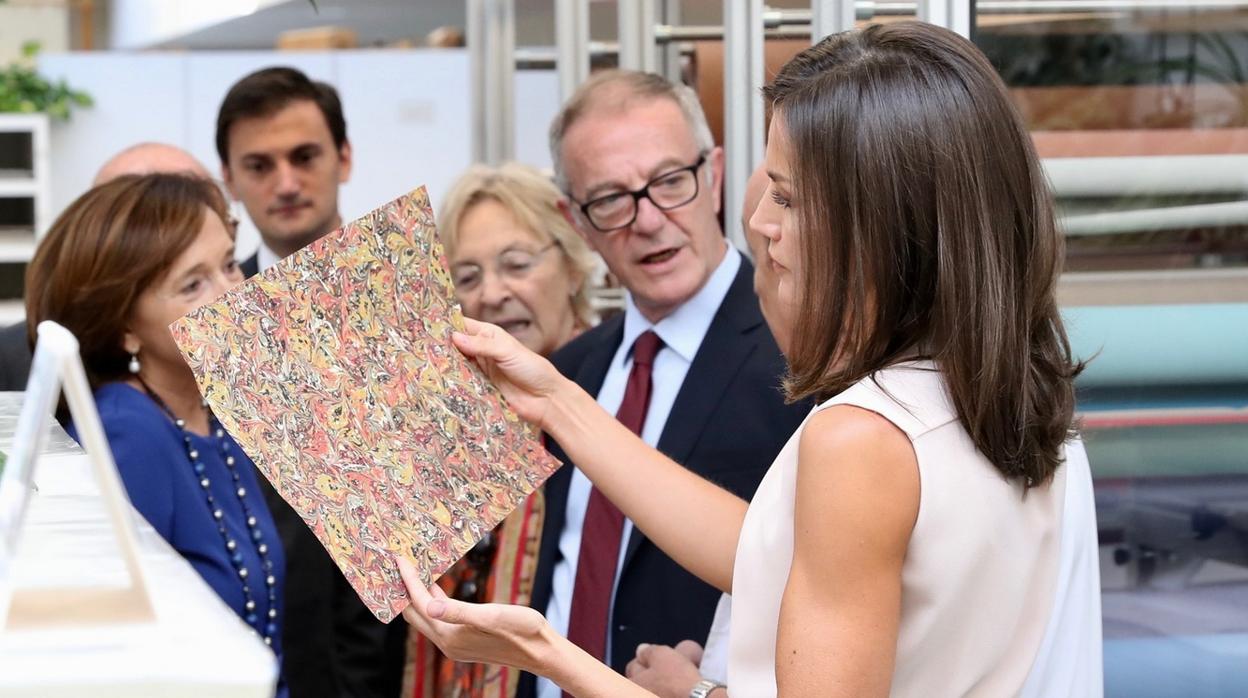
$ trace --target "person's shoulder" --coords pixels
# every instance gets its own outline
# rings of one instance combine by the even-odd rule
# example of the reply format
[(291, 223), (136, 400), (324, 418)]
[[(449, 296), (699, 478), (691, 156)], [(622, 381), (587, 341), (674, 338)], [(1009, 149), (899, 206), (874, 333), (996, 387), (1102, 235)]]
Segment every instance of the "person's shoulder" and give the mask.
[[(897, 426), (880, 414), (852, 405), (839, 404), (821, 409), (809, 419), (803, 428), (799, 443), (796, 494), (798, 509), (848, 535), (874, 541), (880, 549), (904, 549), (918, 514), (921, 496), (921, 479), (917, 457), (909, 437)], [(817, 544), (831, 546), (837, 542), (816, 537)]]
[(140, 390), (126, 383), (118, 381), (101, 384), (94, 392), (97, 407), (103, 416), (105, 410), (123, 415), (139, 415), (147, 417), (156, 417), (161, 415), (159, 406), (149, 397)]
[(26, 329), (23, 322), (0, 328), (0, 390), (21, 390), (26, 386), (32, 362), (32, 353), (27, 340)]
[(148, 441), (154, 445), (160, 442), (162, 433), (168, 430), (158, 428), (166, 422), (167, 418), (156, 403), (141, 391), (123, 382), (111, 382), (98, 387), (94, 394), (96, 404), (102, 425), (111, 440), (124, 438)]
[(583, 363), (590, 354), (601, 347), (603, 343), (611, 341), (613, 337), (621, 332), (623, 320), (623, 313), (619, 313), (601, 322), (596, 326), (587, 330), (551, 355), (550, 360), (563, 375), (572, 375)]
[(0, 354), (7, 355), (29, 354), (30, 350), (28, 342), (26, 327), (24, 323), (17, 323), (0, 328)]
[[(152, 399), (139, 390), (123, 382), (109, 382), (95, 389), (95, 398), (101, 421), (116, 467), (133, 505), (165, 540), (173, 540), (175, 501), (194, 488), (194, 480), (179, 475), (170, 463), (185, 462), (186, 454), (177, 430)], [(71, 424), (72, 433), (77, 440), (76, 425)]]
[(883, 414), (864, 407), (851, 404), (835, 404), (818, 410), (807, 422), (802, 431), (799, 448), (799, 461), (834, 463), (840, 468), (856, 471), (864, 478), (888, 480), (895, 479), (908, 480), (917, 474), (917, 465), (913, 445), (906, 431)]
[(822, 408), (811, 416), (803, 433), (803, 440), (829, 445), (863, 447), (888, 441), (909, 442), (906, 433), (885, 416), (869, 408), (851, 404), (833, 404)]
[(27, 337), (26, 324), (21, 322), (0, 327), (0, 341), (8, 342), (20, 340), (24, 342)]

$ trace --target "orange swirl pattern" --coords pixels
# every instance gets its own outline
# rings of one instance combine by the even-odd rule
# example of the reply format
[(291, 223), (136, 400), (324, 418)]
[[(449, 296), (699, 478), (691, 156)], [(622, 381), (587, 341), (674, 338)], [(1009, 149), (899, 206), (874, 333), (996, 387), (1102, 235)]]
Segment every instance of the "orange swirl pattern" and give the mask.
[(380, 620), (389, 622), (409, 600), (393, 560), (399, 553), (412, 559), (427, 583), (437, 578), (531, 494), (559, 465), (481, 373), (451, 344), (451, 332), (463, 326), (426, 190), (422, 187), (339, 229), (171, 325), (172, 333), (218, 419), (318, 537), (364, 602)]

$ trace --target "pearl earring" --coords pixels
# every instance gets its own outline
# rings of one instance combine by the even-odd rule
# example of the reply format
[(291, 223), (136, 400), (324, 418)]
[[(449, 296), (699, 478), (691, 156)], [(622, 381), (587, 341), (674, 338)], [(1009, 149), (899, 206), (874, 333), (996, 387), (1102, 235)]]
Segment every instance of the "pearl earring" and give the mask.
[(141, 367), (137, 352), (132, 352), (128, 367), (129, 372), (136, 375), (140, 373)]

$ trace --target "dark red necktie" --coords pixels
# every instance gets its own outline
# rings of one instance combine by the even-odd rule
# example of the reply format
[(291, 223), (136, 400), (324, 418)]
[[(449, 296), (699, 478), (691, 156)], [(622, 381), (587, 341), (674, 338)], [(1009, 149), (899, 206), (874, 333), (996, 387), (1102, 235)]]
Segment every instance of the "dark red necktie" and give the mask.
[[(591, 491), (584, 520), (567, 636), (576, 644), (600, 660), (607, 661), (605, 653), (611, 597), (620, 550), (624, 519), (622, 514), (595, 486)], [(617, 413), (617, 419), (639, 436), (645, 421), (651, 390), (651, 370), (655, 356), (662, 345), (661, 339), (651, 330), (639, 335), (633, 347), (633, 362), (622, 402)]]

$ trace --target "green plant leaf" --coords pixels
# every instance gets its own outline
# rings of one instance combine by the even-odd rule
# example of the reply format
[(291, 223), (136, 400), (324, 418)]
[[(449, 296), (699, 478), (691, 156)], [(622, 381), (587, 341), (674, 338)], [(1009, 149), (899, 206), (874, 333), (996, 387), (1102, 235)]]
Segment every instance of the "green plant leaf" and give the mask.
[(94, 101), (87, 93), (74, 90), (62, 79), (54, 83), (39, 75), (34, 68), (34, 59), (40, 49), (40, 44), (35, 41), (28, 41), (22, 45), (22, 57), (6, 66), (0, 68), (0, 112), (11, 112), (30, 113), (43, 112), (56, 119), (67, 120), (73, 107), (91, 107)]

